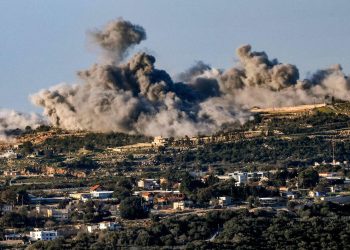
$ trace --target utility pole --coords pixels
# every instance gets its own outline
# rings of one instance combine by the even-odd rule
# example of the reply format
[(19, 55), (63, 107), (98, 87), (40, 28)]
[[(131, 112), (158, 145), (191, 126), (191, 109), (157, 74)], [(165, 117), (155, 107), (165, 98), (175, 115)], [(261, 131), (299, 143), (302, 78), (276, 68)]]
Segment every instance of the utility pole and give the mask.
[(332, 157), (333, 159), (332, 164), (334, 167), (336, 163), (335, 160), (335, 142), (333, 138), (332, 143)]

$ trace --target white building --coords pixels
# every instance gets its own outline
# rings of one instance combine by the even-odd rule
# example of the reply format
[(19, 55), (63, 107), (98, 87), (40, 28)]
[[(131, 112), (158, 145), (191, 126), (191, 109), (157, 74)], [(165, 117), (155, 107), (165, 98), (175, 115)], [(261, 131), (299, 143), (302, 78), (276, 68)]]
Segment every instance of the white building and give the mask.
[(228, 176), (229, 176), (235, 180), (236, 182), (236, 186), (238, 186), (245, 185), (248, 181), (248, 173), (246, 172), (239, 172), (235, 171), (237, 172), (229, 173)]
[(99, 225), (97, 224), (93, 224), (95, 225), (89, 225), (87, 226), (87, 230), (89, 233), (93, 233), (95, 231), (99, 230)]
[(137, 184), (139, 188), (145, 189), (148, 190), (156, 189), (160, 187), (160, 186), (156, 180), (154, 179), (142, 179), (140, 180), (139, 180)]
[(120, 224), (115, 222), (100, 222), (102, 223), (92, 225), (88, 225), (87, 227), (87, 231), (90, 233), (92, 233), (96, 231), (102, 230), (115, 231), (120, 230), (122, 228)]
[(152, 145), (157, 146), (166, 146), (168, 144), (169, 140), (168, 138), (164, 138), (161, 136), (156, 136), (158, 137), (154, 137), (154, 142), (153, 140)]
[(121, 225), (119, 223), (113, 222), (102, 222), (100, 223), (99, 224), (99, 229), (102, 230), (116, 231), (121, 229)]
[(49, 240), (53, 240), (59, 237), (57, 231), (54, 230), (50, 231), (45, 231), (37, 229), (34, 229), (36, 230), (30, 232), (30, 239), (35, 241), (40, 240), (48, 241)]
[(249, 180), (254, 180), (254, 179), (258, 181), (262, 180), (265, 178), (267, 178), (267, 173), (262, 171), (256, 172), (244, 172), (236, 171), (232, 173), (228, 173), (225, 175), (217, 176), (215, 176), (221, 180), (228, 180), (233, 178), (236, 182), (235, 186), (239, 186), (247, 184)]

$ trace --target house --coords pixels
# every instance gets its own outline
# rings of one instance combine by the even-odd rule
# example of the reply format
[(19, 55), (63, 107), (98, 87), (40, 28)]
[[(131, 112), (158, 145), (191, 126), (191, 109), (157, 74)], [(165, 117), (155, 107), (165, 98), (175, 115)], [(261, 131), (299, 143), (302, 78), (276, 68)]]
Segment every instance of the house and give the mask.
[(268, 173), (266, 172), (261, 171), (255, 172), (244, 172), (236, 171), (232, 173), (228, 173), (225, 175), (221, 175), (215, 176), (220, 180), (225, 180), (234, 179), (236, 182), (235, 186), (240, 186), (245, 185), (249, 182), (247, 181), (257, 181), (268, 180), (267, 175), (268, 177)]
[(325, 192), (313, 191), (309, 191), (308, 195), (310, 196), (308, 197), (314, 198), (319, 197), (323, 197), (327, 196), (327, 193)]
[(87, 226), (87, 230), (90, 234), (91, 233), (101, 230), (116, 231), (121, 229), (122, 227), (119, 223), (113, 222), (102, 222), (98, 224), (89, 225)]
[(231, 205), (232, 203), (232, 197), (226, 196), (222, 196), (224, 197), (219, 197), (218, 200), (218, 205), (222, 206), (222, 207)]
[(167, 146), (169, 142), (169, 139), (167, 138), (165, 138), (161, 136), (157, 136), (155, 137), (154, 138), (154, 139), (152, 143), (153, 146)]
[(89, 199), (91, 198), (91, 194), (89, 193), (71, 193), (70, 192), (69, 197), (76, 200), (83, 200), (85, 197), (85, 199)]
[(236, 182), (236, 186), (239, 186), (247, 184), (248, 180), (248, 173), (244, 172), (235, 172), (233, 173), (229, 173), (228, 176), (229, 176), (235, 180)]
[(261, 205), (262, 206), (270, 206), (277, 205), (280, 201), (279, 197), (261, 197), (260, 199), (259, 197), (259, 201)]
[(35, 230), (30, 232), (30, 236), (29, 236), (31, 240), (35, 241), (40, 240), (48, 241), (49, 240), (54, 240), (59, 237), (57, 231), (53, 230), (49, 231), (39, 230), (40, 229), (35, 229)]
[(160, 186), (156, 180), (154, 179), (142, 179), (140, 180), (139, 180), (137, 184), (139, 188), (145, 189), (146, 190), (150, 190), (159, 188)]
[(289, 200), (295, 199), (300, 197), (300, 194), (296, 192), (290, 191), (286, 191), (284, 192), (280, 192), (281, 197), (287, 198)]
[(177, 202), (173, 202), (173, 209), (176, 210), (184, 210), (186, 206), (185, 201), (179, 201)]
[(88, 225), (87, 227), (87, 231), (90, 233), (92, 233), (99, 230), (99, 225), (97, 224), (93, 224), (95, 225)]
[(91, 198), (94, 199), (107, 199), (112, 198), (112, 196), (114, 191), (91, 191), (90, 194), (91, 194)]
[(5, 171), (3, 172), (4, 176), (12, 176), (10, 177), (16, 176), (20, 176), (20, 171), (13, 171), (9, 170), (11, 171)]
[(221, 197), (217, 197), (217, 198), (210, 201), (210, 205), (215, 206), (219, 206), (223, 207), (228, 206), (232, 204), (232, 197), (227, 196), (223, 196)]
[(100, 223), (99, 224), (99, 229), (101, 230), (116, 231), (121, 229), (122, 227), (119, 223), (115, 222), (102, 222)]
[(69, 218), (69, 213), (68, 209), (56, 209), (50, 208), (48, 209), (47, 210), (47, 216), (48, 218), (52, 218), (58, 221), (67, 221)]

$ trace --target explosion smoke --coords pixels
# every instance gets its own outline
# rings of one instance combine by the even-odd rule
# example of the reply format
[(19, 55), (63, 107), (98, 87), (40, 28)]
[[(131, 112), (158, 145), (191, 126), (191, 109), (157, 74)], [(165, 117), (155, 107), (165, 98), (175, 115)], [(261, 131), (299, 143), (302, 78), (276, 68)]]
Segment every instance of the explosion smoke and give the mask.
[(34, 129), (39, 126), (46, 123), (44, 119), (36, 114), (26, 114), (18, 112), (11, 110), (4, 109), (0, 109), (0, 140), (6, 140), (11, 137), (13, 130), (19, 129), (23, 130), (28, 126), (29, 126)]
[(98, 44), (105, 52), (105, 56), (113, 62), (118, 62), (122, 60), (126, 55), (128, 50), (135, 45), (139, 44), (141, 41), (146, 39), (146, 35), (145, 31), (142, 26), (134, 25), (129, 22), (122, 19), (117, 20), (119, 21), (111, 22), (106, 26), (104, 30), (96, 30), (90, 33), (92, 40)]
[(74, 85), (63, 84), (42, 91), (32, 96), (33, 103), (44, 108), (44, 113), (49, 119), (53, 125), (68, 129), (79, 129), (104, 132), (115, 132), (138, 133), (149, 135), (177, 136), (194, 135), (201, 133), (209, 134), (215, 132), (225, 123), (238, 122), (244, 123), (250, 116), (249, 109), (254, 106), (267, 107), (277, 107), (311, 103), (315, 101), (323, 102), (326, 95), (333, 95), (337, 98), (345, 100), (349, 99), (348, 92), (350, 84), (348, 77), (344, 75), (340, 67), (336, 67), (318, 72), (307, 80), (299, 80), (299, 71), (294, 65), (280, 63), (275, 59), (270, 61), (265, 52), (252, 52), (250, 44), (240, 47), (237, 51), (239, 62), (237, 66), (223, 72), (200, 62), (186, 72), (179, 75), (180, 82), (174, 82), (166, 71), (155, 69), (155, 58), (145, 53), (136, 53), (127, 63), (121, 63), (130, 48), (139, 43), (147, 37), (143, 28), (121, 19), (110, 23), (102, 30), (91, 33), (93, 40), (104, 50), (106, 61), (101, 64), (95, 64), (88, 70), (78, 72), (81, 83)]

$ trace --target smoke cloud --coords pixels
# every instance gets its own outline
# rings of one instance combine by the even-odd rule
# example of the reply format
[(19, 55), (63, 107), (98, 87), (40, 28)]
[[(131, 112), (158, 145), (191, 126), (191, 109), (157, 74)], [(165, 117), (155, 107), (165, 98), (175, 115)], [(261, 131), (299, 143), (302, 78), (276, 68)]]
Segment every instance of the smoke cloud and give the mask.
[(105, 60), (101, 63), (93, 65), (90, 69), (78, 72), (79, 81), (76, 85), (61, 84), (33, 95), (32, 100), (34, 104), (44, 108), (44, 113), (53, 125), (68, 129), (74, 129), (104, 132), (123, 132), (133, 134), (139, 133), (149, 135), (178, 136), (202, 134), (210, 134), (218, 130), (224, 125), (228, 123), (238, 122), (243, 123), (252, 117), (248, 109), (257, 106), (262, 108), (287, 106), (317, 102), (323, 102), (325, 97), (331, 95), (343, 100), (349, 100), (349, 79), (342, 71), (340, 66), (318, 71), (308, 79), (300, 80), (298, 68), (294, 65), (281, 63), (276, 59), (269, 59), (265, 52), (253, 52), (250, 45), (244, 45), (237, 49), (238, 64), (234, 67), (224, 71), (213, 68), (202, 62), (198, 62), (186, 72), (178, 75), (176, 83), (164, 70), (160, 70), (155, 67), (156, 58), (143, 52), (137, 53), (127, 62), (123, 62), (129, 50), (146, 38), (145, 30), (140, 26), (132, 24), (121, 18), (106, 25), (104, 29), (95, 31), (90, 33), (92, 39), (103, 51)]
[(21, 129), (19, 130), (23, 130), (28, 126), (29, 126), (33, 129), (34, 129), (43, 124), (47, 124), (44, 118), (34, 113), (30, 114), (21, 113), (16, 111), (5, 109), (1, 109), (0, 107), (0, 140), (7, 140), (12, 137), (12, 134), (14, 134), (14, 130)]
[(118, 21), (111, 22), (102, 30), (97, 30), (90, 32), (90, 36), (95, 43), (101, 47), (107, 60), (111, 60), (111, 62), (118, 62), (122, 60), (127, 55), (128, 49), (132, 48), (135, 45), (139, 44), (141, 41), (146, 39), (146, 33), (143, 27), (133, 24), (120, 18)]

